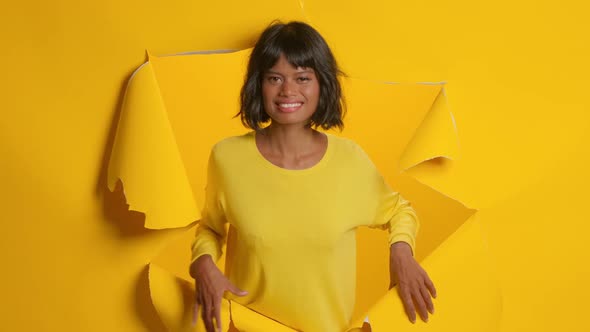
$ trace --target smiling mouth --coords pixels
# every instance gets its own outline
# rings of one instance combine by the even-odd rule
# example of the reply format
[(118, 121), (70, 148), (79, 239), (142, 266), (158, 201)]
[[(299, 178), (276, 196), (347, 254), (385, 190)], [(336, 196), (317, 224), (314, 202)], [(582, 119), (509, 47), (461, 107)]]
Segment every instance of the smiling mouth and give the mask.
[(283, 112), (293, 112), (297, 110), (301, 107), (303, 103), (299, 102), (295, 103), (277, 103), (278, 109)]

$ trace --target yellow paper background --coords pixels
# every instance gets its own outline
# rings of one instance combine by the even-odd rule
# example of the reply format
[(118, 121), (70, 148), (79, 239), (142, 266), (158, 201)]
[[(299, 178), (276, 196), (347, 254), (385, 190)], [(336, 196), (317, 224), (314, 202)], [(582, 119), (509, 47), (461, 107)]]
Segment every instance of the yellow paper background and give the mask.
[[(108, 181), (111, 188), (121, 178), (130, 209), (146, 212), (146, 227), (153, 229), (183, 227), (195, 220), (194, 215), (188, 212), (193, 205), (193, 195), (202, 203), (207, 159), (211, 146), (223, 137), (245, 132), (237, 121), (229, 122), (235, 113), (242, 77), (249, 50), (239, 52), (196, 54), (158, 57), (150, 55), (149, 62), (139, 67), (128, 84), (108, 169)], [(399, 160), (411, 160), (413, 164), (438, 158), (456, 157), (457, 144), (456, 135), (444, 95), (444, 84), (386, 83), (346, 77), (343, 82), (349, 112), (345, 118), (346, 136), (353, 138), (368, 152), (386, 179), (417, 208), (422, 230), (416, 256), (419, 261), (428, 255), (462, 224), (474, 211), (401, 173)], [(353, 318), (360, 318), (384, 295), (389, 284), (387, 234), (382, 231), (360, 229), (358, 233), (357, 299)], [(171, 276), (163, 279), (150, 279), (150, 289), (163, 291), (152, 292), (152, 301), (159, 312), (167, 312), (162, 317), (186, 317), (191, 308), (186, 305), (183, 310), (172, 310), (187, 297), (166, 295), (167, 283), (192, 282), (187, 272), (191, 234), (175, 242), (153, 259), (153, 268), (163, 267)], [(258, 331), (266, 331), (261, 325), (269, 319), (261, 319), (250, 326), (258, 326)], [(165, 318), (170, 329), (177, 330), (174, 319)], [(179, 190), (187, 186), (187, 181), (194, 193)], [(235, 319), (236, 327), (243, 328), (244, 322)], [(171, 196), (177, 198), (173, 204), (167, 202)], [(223, 270), (223, 259), (218, 265)], [(191, 328), (183, 325), (182, 330)]]
[[(447, 96), (459, 130), (460, 155), (453, 163), (442, 163), (433, 171), (429, 166), (413, 168), (408, 173), (445, 194), (479, 210), (477, 215), (502, 293), (502, 319), (498, 323), (501, 331), (589, 330), (585, 319), (588, 275), (586, 239), (589, 216), (587, 209), (589, 124), (587, 90), (589, 47), (586, 3), (580, 1), (552, 2), (535, 1), (474, 3), (465, 1), (421, 2), (365, 1), (361, 3), (328, 1), (304, 1), (305, 14), (328, 39), (345, 70), (353, 77), (397, 82), (446, 81)], [(4, 268), (1, 278), (3, 329), (17, 331), (139, 331), (164, 329), (148, 301), (146, 264), (165, 246), (182, 235), (184, 230), (144, 231), (141, 215), (105, 208), (106, 168), (125, 83), (132, 71), (145, 61), (145, 48), (158, 55), (194, 50), (250, 47), (255, 35), (274, 17), (304, 19), (299, 1), (147, 2), (143, 1), (83, 3), (66, 0), (49, 3), (29, 1), (5, 4), (1, 22), (3, 76), (0, 162), (3, 236), (1, 256)]]

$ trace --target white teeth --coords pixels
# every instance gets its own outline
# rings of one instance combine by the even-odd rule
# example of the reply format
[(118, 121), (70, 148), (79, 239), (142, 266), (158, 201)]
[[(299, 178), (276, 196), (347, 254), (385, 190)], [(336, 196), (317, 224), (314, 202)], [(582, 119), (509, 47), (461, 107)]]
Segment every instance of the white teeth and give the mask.
[(280, 107), (287, 108), (297, 107), (303, 105), (300, 103), (291, 103), (289, 104), (279, 104)]

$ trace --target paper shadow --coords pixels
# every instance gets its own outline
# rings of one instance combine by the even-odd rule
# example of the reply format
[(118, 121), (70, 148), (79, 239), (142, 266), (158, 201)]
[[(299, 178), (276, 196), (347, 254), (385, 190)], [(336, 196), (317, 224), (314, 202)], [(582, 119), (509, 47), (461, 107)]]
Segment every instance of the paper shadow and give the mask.
[(147, 331), (152, 332), (168, 332), (167, 328), (165, 327), (152, 303), (151, 299), (149, 283), (149, 266), (145, 266), (140, 273), (136, 283), (135, 296), (133, 306), (137, 314)]
[(122, 83), (119, 89), (119, 95), (114, 106), (113, 116), (104, 148), (103, 155), (96, 184), (95, 195), (103, 200), (103, 215), (106, 221), (119, 230), (119, 234), (123, 237), (145, 235), (154, 231), (144, 228), (145, 215), (143, 213), (129, 210), (129, 206), (124, 195), (123, 185), (120, 180), (117, 183), (114, 192), (109, 191), (107, 184), (108, 167), (112, 149), (114, 144), (117, 128), (128, 83), (136, 69), (127, 72), (126, 78)]
[(156, 231), (144, 228), (145, 214), (141, 212), (130, 210), (125, 198), (122, 181), (118, 180), (115, 187), (115, 190), (111, 193), (106, 187), (103, 196), (103, 213), (105, 220), (114, 226), (122, 237), (139, 236), (147, 235)]

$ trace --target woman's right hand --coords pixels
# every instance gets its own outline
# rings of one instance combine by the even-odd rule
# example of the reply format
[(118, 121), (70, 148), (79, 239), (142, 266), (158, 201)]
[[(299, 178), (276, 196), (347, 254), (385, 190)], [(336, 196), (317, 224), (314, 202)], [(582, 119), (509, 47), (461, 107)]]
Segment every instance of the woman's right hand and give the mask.
[[(203, 321), (207, 332), (221, 332), (221, 303), (224, 292), (228, 291), (238, 296), (244, 296), (248, 294), (247, 292), (239, 289), (229, 281), (221, 271), (217, 268), (210, 255), (203, 255), (193, 262), (190, 268), (190, 274), (195, 280), (195, 302), (193, 314), (193, 324), (197, 323), (199, 308), (201, 308)], [(213, 318), (215, 318), (217, 329), (214, 328), (213, 322)]]

